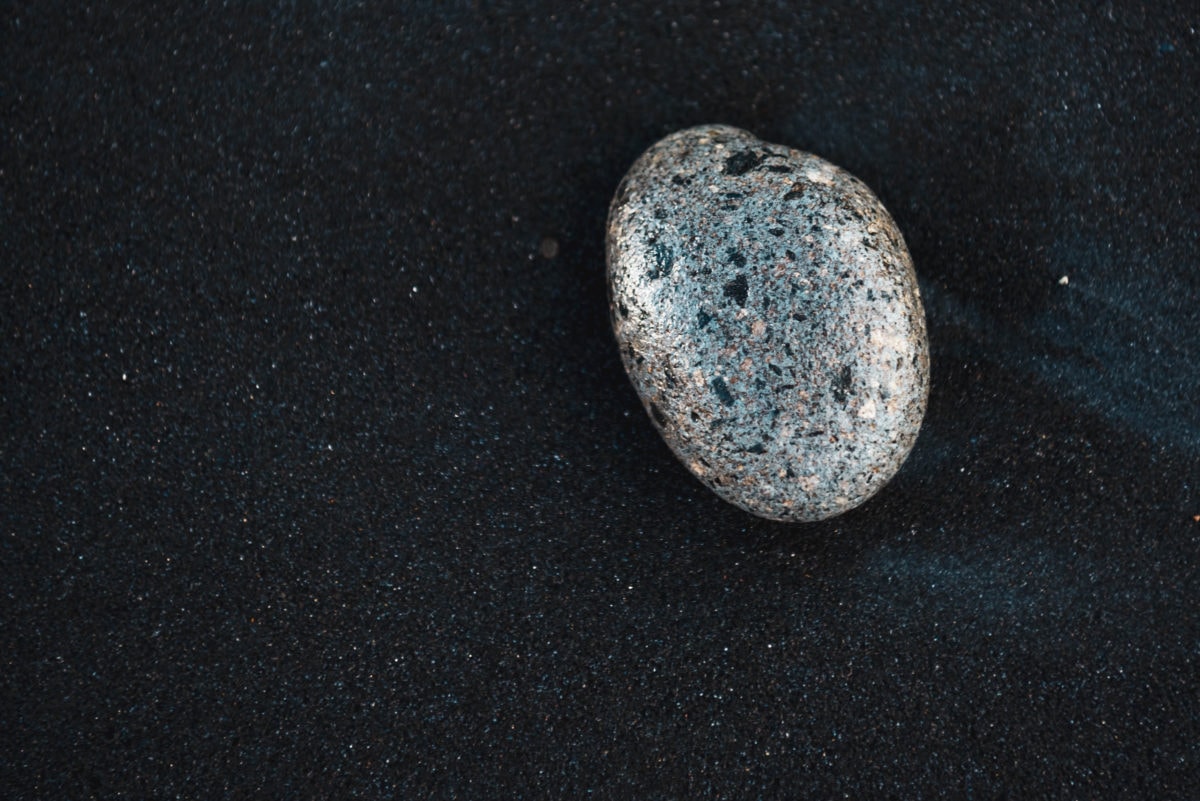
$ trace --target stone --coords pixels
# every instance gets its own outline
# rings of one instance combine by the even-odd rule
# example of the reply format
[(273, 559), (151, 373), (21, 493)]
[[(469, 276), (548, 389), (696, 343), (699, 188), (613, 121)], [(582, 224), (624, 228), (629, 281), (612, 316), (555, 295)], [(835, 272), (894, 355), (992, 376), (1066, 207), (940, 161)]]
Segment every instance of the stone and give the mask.
[(636, 161), (619, 185), (609, 211), (607, 235), (608, 283), (612, 324), (626, 371), (652, 422), (681, 463), (720, 497), (760, 517), (783, 521), (816, 521), (847, 511), (871, 497), (896, 474), (916, 440), (929, 397), (929, 355), (924, 313), (912, 261), (899, 230), (877, 197), (857, 178), (815, 155), (761, 141), (746, 131), (721, 124), (680, 130), (655, 144)]

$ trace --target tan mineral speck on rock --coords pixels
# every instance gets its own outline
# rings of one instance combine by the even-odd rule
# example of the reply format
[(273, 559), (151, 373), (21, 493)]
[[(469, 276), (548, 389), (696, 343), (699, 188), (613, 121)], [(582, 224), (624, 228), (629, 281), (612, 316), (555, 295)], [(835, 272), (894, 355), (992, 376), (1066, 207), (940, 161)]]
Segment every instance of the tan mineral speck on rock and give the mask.
[(915, 443), (928, 400), (929, 360), (924, 314), (912, 262), (900, 233), (877, 197), (854, 176), (814, 155), (763, 142), (745, 131), (720, 124), (683, 129), (658, 142), (636, 161), (618, 187), (608, 215), (607, 252), (611, 317), (624, 365), (655, 426), (684, 466), (722, 498), (762, 518), (815, 522), (862, 504), (894, 476)]

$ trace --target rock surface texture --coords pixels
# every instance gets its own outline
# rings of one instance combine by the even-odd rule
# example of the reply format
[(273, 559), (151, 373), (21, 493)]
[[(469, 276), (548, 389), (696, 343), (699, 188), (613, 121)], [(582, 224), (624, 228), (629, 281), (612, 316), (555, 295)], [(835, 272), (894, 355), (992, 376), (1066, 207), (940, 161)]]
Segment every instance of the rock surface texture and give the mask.
[(814, 522), (846, 511), (868, 499), (896, 473), (915, 442), (928, 400), (929, 368), (925, 319), (913, 267), (901, 234), (877, 197), (857, 178), (814, 155), (764, 142), (739, 129), (713, 124), (680, 131), (658, 142), (637, 160), (618, 187), (608, 215), (607, 251), (611, 317), (625, 367), (655, 426), (684, 465), (723, 499), (766, 519)]

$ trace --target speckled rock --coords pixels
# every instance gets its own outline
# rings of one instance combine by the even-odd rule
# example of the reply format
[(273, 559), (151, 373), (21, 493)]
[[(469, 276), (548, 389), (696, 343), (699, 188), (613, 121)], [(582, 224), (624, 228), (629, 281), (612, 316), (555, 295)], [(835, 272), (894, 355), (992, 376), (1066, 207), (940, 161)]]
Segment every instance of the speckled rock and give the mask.
[(896, 473), (915, 442), (927, 403), (929, 366), (924, 314), (911, 260), (899, 231), (875, 194), (849, 173), (811, 154), (763, 142), (743, 130), (711, 124), (680, 131), (658, 142), (637, 160), (619, 186), (609, 212), (607, 249), (611, 318), (625, 367), (655, 426), (684, 465), (721, 497), (752, 513), (775, 520), (812, 521), (833, 516), (863, 503)]

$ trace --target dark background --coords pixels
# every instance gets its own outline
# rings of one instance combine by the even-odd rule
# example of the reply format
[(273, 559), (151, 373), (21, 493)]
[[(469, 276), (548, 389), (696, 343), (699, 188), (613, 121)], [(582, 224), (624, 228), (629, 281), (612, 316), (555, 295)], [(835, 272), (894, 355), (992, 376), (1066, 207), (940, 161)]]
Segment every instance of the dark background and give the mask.
[[(0, 789), (7, 798), (171, 797), (638, 798), (1186, 797), (1200, 786), (1200, 214), (1200, 25), (1194, 4), (1087, 3), (1022, 9), (1005, 2), (902, 11), (900, 5), (658, 4), (658, 8), (280, 2), (274, 10), (200, 4), (149, 13), (120, 4), (6, 3), (0, 42), (0, 675)], [(606, 319), (603, 238), (607, 200), (635, 156), (667, 132), (704, 122), (727, 122), (842, 164), (875, 188), (906, 234), (921, 280), (931, 334), (933, 390), (921, 438), (900, 475), (867, 505), (827, 523), (789, 526), (759, 521), (718, 500), (672, 459), (626, 381)]]

